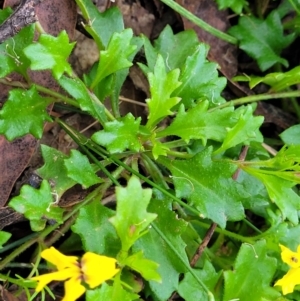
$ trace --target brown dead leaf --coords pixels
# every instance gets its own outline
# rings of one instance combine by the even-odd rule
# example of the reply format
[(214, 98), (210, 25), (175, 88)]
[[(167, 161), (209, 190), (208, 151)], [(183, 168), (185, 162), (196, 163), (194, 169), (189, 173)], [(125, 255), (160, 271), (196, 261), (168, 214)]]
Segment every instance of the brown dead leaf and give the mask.
[(35, 150), (37, 144), (37, 140), (33, 136), (29, 135), (13, 140), (15, 141), (9, 142), (7, 141), (4, 136), (0, 135), (0, 166), (1, 170), (0, 185), (0, 208), (4, 206), (9, 196), (14, 184), (16, 180), (20, 175), (26, 167), (31, 157)]
[(121, 10), (123, 15), (125, 26), (127, 28), (132, 28), (135, 35), (139, 35), (142, 33), (148, 37), (150, 37), (154, 25), (155, 19), (154, 15), (141, 6), (140, 2), (138, 1), (135, 3), (128, 4), (128, 2), (126, 1), (121, 1), (117, 3), (120, 10)]
[[(71, 0), (44, 0), (37, 6), (36, 10), (36, 14), (40, 23), (45, 31), (46, 32), (52, 35), (58, 35), (62, 30), (66, 30), (69, 36), (72, 38), (74, 37), (77, 14), (76, 5), (75, 1)], [(4, 0), (4, 8), (9, 6), (12, 7), (18, 6), (21, 0)]]
[[(3, 136), (0, 136), (0, 167), (1, 171), (0, 186), (0, 208), (5, 205), (15, 182), (20, 175), (27, 166), (34, 151), (37, 144), (37, 140), (29, 134), (12, 142), (8, 142)], [(38, 7), (36, 12), (39, 20), (45, 31), (53, 35), (58, 35), (62, 30), (66, 30), (69, 35), (70, 39), (73, 39), (75, 30), (77, 12), (75, 2), (72, 0), (44, 0)], [(30, 72), (30, 76), (33, 82), (37, 83), (53, 90), (58, 90), (59, 88), (57, 84), (52, 77), (50, 71), (43, 71), (41, 72)], [(9, 90), (7, 86), (3, 85), (0, 85), (0, 101), (6, 99)], [(13, 7), (19, 4), (20, 1), (12, 0), (6, 0), (4, 5)], [(13, 80), (23, 81), (18, 74), (13, 74), (8, 76)]]
[[(0, 295), (1, 299), (0, 300), (5, 301), (24, 301), (28, 300), (25, 292), (23, 292), (17, 297), (14, 295), (4, 287), (0, 285)], [(17, 292), (17, 287), (16, 290)]]
[(76, 4), (74, 0), (45, 0), (40, 4), (38, 6), (36, 12), (39, 21), (46, 32), (52, 35), (58, 35), (62, 30), (66, 30), (71, 40), (74, 38), (76, 22), (77, 18), (77, 11)]
[[(205, 31), (187, 19), (183, 19), (185, 29), (194, 29), (198, 36), (201, 41), (210, 45), (210, 50), (208, 56), (209, 60), (214, 61), (218, 63), (224, 76), (230, 79), (236, 75), (237, 69), (237, 47), (231, 44), (216, 37)], [(207, 23), (221, 31), (226, 32), (230, 25), (227, 19), (228, 15), (227, 11), (219, 11), (217, 5), (215, 1), (207, 0), (196, 1), (194, 0), (176, 0), (176, 2)]]
[(264, 116), (264, 123), (270, 123), (274, 124), (280, 128), (282, 130), (284, 130), (296, 124), (297, 124), (297, 118), (291, 114), (283, 110), (282, 109), (271, 104), (266, 102), (259, 102), (255, 112), (255, 115)]
[(16, 211), (9, 207), (2, 207), (4, 208), (0, 208), (0, 229), (2, 229), (7, 226), (23, 220), (25, 219), (23, 215), (19, 213), (16, 212)]

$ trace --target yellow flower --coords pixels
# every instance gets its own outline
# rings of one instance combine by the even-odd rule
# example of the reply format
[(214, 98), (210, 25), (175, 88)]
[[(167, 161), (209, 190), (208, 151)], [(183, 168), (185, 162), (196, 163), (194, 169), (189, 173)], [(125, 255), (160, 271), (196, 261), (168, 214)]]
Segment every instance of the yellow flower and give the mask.
[(275, 286), (281, 286), (282, 288), (283, 294), (285, 295), (294, 291), (294, 287), (299, 284), (300, 284), (300, 245), (298, 246), (297, 251), (298, 252), (294, 252), (282, 245), (280, 245), (281, 251), (281, 255), (282, 261), (288, 264), (291, 268), (284, 277), (278, 280), (274, 285)]
[(116, 259), (89, 252), (85, 253), (79, 262), (77, 257), (73, 256), (65, 256), (53, 247), (43, 250), (40, 256), (55, 265), (58, 270), (57, 272), (50, 273), (31, 278), (39, 282), (35, 290), (39, 292), (49, 283), (54, 280), (59, 281), (67, 280), (65, 283), (65, 295), (62, 301), (73, 301), (80, 297), (87, 289), (80, 282), (84, 282), (88, 284), (91, 289), (96, 287), (105, 281), (110, 279), (118, 273), (119, 269), (116, 269)]

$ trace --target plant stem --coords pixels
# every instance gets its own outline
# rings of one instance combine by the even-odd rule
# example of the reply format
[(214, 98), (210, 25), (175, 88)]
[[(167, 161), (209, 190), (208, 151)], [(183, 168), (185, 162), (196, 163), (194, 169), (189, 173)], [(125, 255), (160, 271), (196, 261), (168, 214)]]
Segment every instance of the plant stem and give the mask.
[[(6, 265), (10, 262), (16, 257), (18, 256), (32, 245), (39, 241), (44, 239), (48, 235), (60, 226), (60, 224), (56, 224), (50, 226), (45, 229), (37, 236), (27, 241), (19, 247), (11, 252), (10, 254), (1, 261), (0, 262), (0, 270), (1, 270), (6, 267)], [(73, 210), (67, 213), (64, 217), (64, 221), (68, 220), (71, 216), (77, 212), (83, 206), (90, 201), (99, 196), (99, 193), (106, 188), (107, 183), (104, 183), (104, 184), (98, 187), (92, 192), (88, 195), (84, 201), (76, 206), (74, 206)]]
[(295, 114), (296, 113), (298, 120), (299, 123), (300, 121), (300, 108), (298, 103), (296, 99), (295, 98), (291, 98), (291, 102), (293, 106), (294, 110)]
[(212, 112), (217, 110), (220, 109), (231, 106), (243, 105), (243, 104), (256, 102), (264, 100), (278, 99), (283, 98), (287, 98), (300, 97), (300, 91), (291, 91), (287, 92), (275, 93), (269, 94), (265, 94), (253, 95), (240, 98), (235, 100), (229, 101), (216, 107), (210, 109), (208, 112)]
[[(245, 237), (241, 235), (234, 233), (224, 229), (220, 229), (218, 226), (215, 230), (216, 233), (218, 233), (226, 235), (226, 236), (234, 239), (239, 241), (248, 243), (252, 244), (256, 241), (253, 238)], [(200, 221), (198, 220), (192, 220), (191, 222), (196, 224), (202, 227), (202, 228), (209, 229), (211, 225), (208, 224)]]
[(179, 204), (184, 207), (198, 216), (200, 216), (200, 212), (195, 209), (176, 197), (168, 191), (155, 183), (144, 176), (137, 172), (129, 166), (124, 163), (118, 159), (111, 157), (112, 161), (113, 161), (127, 170), (153, 187), (157, 189), (167, 196), (169, 197)]
[(184, 146), (185, 148), (187, 144), (186, 143), (183, 139), (177, 139), (179, 140), (169, 141), (164, 143), (164, 147), (165, 146), (170, 149), (175, 148), (182, 147)]
[(223, 40), (235, 45), (239, 42), (238, 41), (235, 37), (229, 35), (213, 27), (196, 16), (172, 0), (160, 0), (167, 5), (175, 11), (201, 28), (206, 31), (215, 36)]
[(166, 150), (166, 152), (169, 156), (173, 156), (177, 158), (189, 159), (193, 157), (195, 155), (191, 154), (190, 154), (182, 152), (174, 151), (170, 150)]
[(195, 279), (202, 287), (206, 292), (207, 294), (211, 293), (207, 287), (202, 281), (196, 274), (187, 261), (179, 254), (177, 250), (169, 240), (164, 234), (156, 225), (157, 224), (153, 223), (151, 225), (158, 234), (165, 242), (169, 247), (177, 256), (180, 261), (185, 265), (188, 270), (193, 276)]
[(44, 245), (48, 247), (53, 245), (60, 237), (64, 236), (64, 235), (70, 228), (74, 222), (77, 216), (78, 215), (73, 214), (68, 220), (67, 219), (64, 223), (60, 228), (59, 231), (55, 231), (51, 237), (45, 241), (45, 243)]
[[(34, 84), (34, 85), (38, 91), (44, 93), (53, 97), (61, 100), (73, 106), (78, 107), (79, 107), (78, 103), (72, 99), (65, 96), (52, 90), (36, 84)], [(9, 86), (16, 87), (24, 89), (29, 89), (30, 87), (28, 84), (17, 81), (11, 81), (6, 78), (1, 78), (0, 81), (0, 83)]]
[(5, 252), (18, 246), (29, 240), (38, 236), (38, 233), (33, 233), (29, 235), (22, 238), (7, 245), (6, 245), (0, 249), (0, 254)]
[(40, 92), (44, 93), (62, 101), (70, 105), (77, 107), (79, 107), (79, 106), (78, 102), (71, 98), (65, 96), (60, 93), (56, 92), (52, 90), (36, 84), (34, 84), (37, 90)]

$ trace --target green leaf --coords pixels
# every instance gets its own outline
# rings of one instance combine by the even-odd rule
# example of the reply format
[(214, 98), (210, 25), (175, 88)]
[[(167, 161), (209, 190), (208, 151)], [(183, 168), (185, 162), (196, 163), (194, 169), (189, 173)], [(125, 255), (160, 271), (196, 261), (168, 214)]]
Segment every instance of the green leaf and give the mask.
[[(1, 60), (0, 73), (0, 77), (4, 77), (13, 72), (13, 71), (17, 72), (27, 78), (27, 70), (30, 66), (30, 62), (23, 52), (23, 49), (32, 43), (34, 34), (34, 25), (31, 25), (24, 28), (17, 34), (12, 38), (8, 39), (4, 42), (0, 44), (0, 54)], [(8, 7), (0, 12), (0, 20), (1, 24), (6, 18), (8, 18), (12, 10)]]
[(121, 32), (124, 28), (123, 17), (120, 11), (116, 6), (106, 10), (101, 14), (98, 9), (91, 0), (75, 0), (80, 9), (82, 13), (84, 18), (87, 20), (87, 24), (84, 24), (84, 27), (87, 31), (93, 38), (97, 45), (100, 50), (106, 48), (113, 34), (117, 32)]
[(78, 216), (75, 223), (72, 227), (72, 231), (80, 236), (85, 251), (93, 252), (98, 254), (102, 254), (115, 257), (121, 248), (121, 244), (114, 227), (108, 220), (116, 213), (108, 208), (104, 206), (100, 203), (98, 197), (95, 200), (81, 208)]
[(240, 48), (246, 52), (251, 57), (256, 60), (261, 70), (264, 71), (271, 67), (276, 63), (280, 63), (287, 67), (288, 65), (288, 61), (280, 57), (280, 52), (294, 41), (294, 35), (283, 36), (283, 28), (278, 11), (272, 11), (264, 21), (251, 16), (240, 16), (238, 25), (232, 27), (229, 31), (229, 33), (236, 37), (240, 42)]
[[(147, 71), (146, 73), (153, 72), (158, 58), (158, 53), (162, 56), (166, 66), (169, 71), (182, 66), (188, 56), (192, 55), (199, 45), (199, 41), (195, 31), (191, 30), (186, 30), (174, 35), (171, 28), (168, 24), (161, 33), (159, 37), (154, 42), (154, 46), (152, 46), (149, 40), (144, 36), (144, 41), (145, 53), (148, 67), (145, 66)], [(139, 65), (143, 68), (143, 65)]]
[(248, 5), (248, 2), (245, 0), (216, 0), (217, 3), (220, 10), (226, 9), (229, 8), (237, 14), (241, 14), (242, 11), (244, 6)]
[(142, 145), (139, 139), (139, 129), (141, 118), (135, 119), (131, 113), (128, 113), (126, 116), (110, 122), (104, 123), (104, 130), (98, 131), (92, 135), (92, 140), (100, 145), (105, 146), (110, 153), (118, 153), (122, 152), (127, 149), (137, 152), (141, 149)]
[(217, 63), (208, 62), (206, 58), (208, 50), (208, 46), (199, 42), (197, 37), (193, 31), (185, 31), (178, 34), (174, 35), (171, 28), (167, 26), (160, 35), (158, 39), (154, 43), (153, 47), (148, 39), (144, 36), (144, 47), (148, 66), (139, 63), (139, 65), (145, 74), (153, 73), (158, 56), (162, 56), (163, 60), (168, 71), (173, 70), (180, 67), (181, 73), (178, 80), (183, 84), (171, 94), (175, 96), (182, 98), (182, 102), (185, 106), (190, 107), (196, 99), (206, 100), (210, 100), (212, 105), (223, 103), (225, 101), (220, 95), (226, 84), (226, 78), (222, 77), (218, 78)]
[[(129, 68), (125, 68), (125, 69), (120, 70), (113, 74), (114, 78), (113, 84), (112, 87), (112, 92), (110, 93), (110, 97), (113, 114), (117, 117), (121, 116), (120, 115), (119, 97), (124, 83), (129, 73)], [(140, 37), (133, 37), (131, 41), (131, 44), (136, 46), (134, 51), (128, 58), (129, 61), (132, 62), (135, 56), (140, 50), (143, 45), (143, 39)], [(98, 86), (98, 90), (101, 90), (102, 86), (102, 84)]]
[(45, 164), (40, 168), (36, 171), (38, 175), (47, 180), (51, 183), (53, 191), (58, 194), (59, 199), (64, 192), (76, 184), (76, 182), (68, 176), (68, 171), (64, 164), (64, 160), (68, 158), (65, 154), (55, 149), (45, 145), (41, 145), (41, 150), (42, 154)]
[(30, 222), (31, 227), (33, 231), (40, 231), (44, 229), (47, 220), (54, 220), (58, 223), (62, 223), (62, 219), (63, 209), (55, 206), (53, 198), (54, 196), (51, 192), (51, 188), (49, 183), (44, 179), (41, 184), (40, 189), (36, 189), (28, 185), (22, 186), (19, 196), (15, 197), (9, 202), (9, 206), (18, 212), (24, 215)]
[(270, 86), (271, 86), (271, 91), (273, 92), (277, 92), (285, 89), (293, 85), (300, 83), (300, 66), (298, 66), (286, 72), (279, 72), (269, 73), (264, 76), (265, 77), (253, 76), (237, 76), (232, 80), (239, 81), (244, 81), (249, 82), (249, 87), (252, 89), (260, 83), (264, 83)]
[(136, 45), (131, 44), (133, 36), (132, 29), (126, 29), (119, 33), (114, 33), (108, 45), (107, 49), (100, 52), (100, 58), (98, 66), (96, 75), (90, 87), (92, 89), (101, 81), (105, 78), (114, 73), (118, 71), (132, 66), (131, 62), (128, 58), (134, 53), (137, 47)]
[(179, 136), (187, 142), (191, 139), (201, 139), (204, 145), (206, 145), (208, 138), (216, 141), (223, 141), (227, 134), (226, 128), (230, 128), (236, 123), (235, 118), (233, 118), (236, 114), (233, 112), (234, 108), (232, 107), (225, 108), (221, 110), (216, 110), (211, 112), (207, 112), (209, 105), (209, 101), (204, 101), (199, 103), (194, 107), (186, 111), (183, 105), (180, 106), (178, 113), (169, 127), (161, 131), (157, 132), (157, 138), (168, 136)]
[(115, 228), (121, 240), (122, 244), (122, 251), (127, 252), (134, 243), (138, 239), (144, 234), (148, 227), (151, 222), (156, 218), (156, 214), (148, 213), (146, 209), (150, 201), (152, 193), (151, 189), (142, 189), (140, 181), (136, 177), (132, 176), (128, 182), (128, 186), (126, 188), (118, 187), (116, 189), (117, 206), (116, 215), (109, 219)]
[(12, 235), (11, 233), (4, 231), (0, 231), (0, 248), (4, 247), (3, 246), (3, 244), (4, 244), (9, 240)]
[(103, 123), (107, 121), (107, 118), (105, 114), (105, 110), (103, 104), (91, 94), (84, 83), (78, 78), (69, 78), (63, 75), (58, 81), (62, 88), (66, 90), (71, 96), (77, 100), (79, 104), (81, 109), (90, 113), (94, 117)]
[(215, 154), (224, 151), (241, 143), (248, 145), (252, 141), (256, 141), (262, 143), (263, 141), (263, 137), (259, 131), (259, 127), (263, 124), (264, 117), (260, 116), (253, 116), (253, 107), (250, 105), (246, 106), (248, 107), (242, 108), (244, 112), (240, 116), (238, 122), (231, 128), (227, 130), (227, 134), (220, 148), (214, 152)]
[(170, 109), (176, 105), (180, 101), (180, 97), (171, 97), (171, 95), (176, 88), (181, 84), (178, 80), (179, 74), (179, 70), (177, 69), (171, 71), (167, 74), (163, 59), (159, 54), (154, 69), (154, 73), (148, 73), (148, 79), (150, 86), (151, 98), (146, 100), (149, 108), (149, 113), (147, 125), (148, 128), (152, 128), (163, 118), (169, 115), (172, 115), (173, 113)]
[(50, 69), (55, 79), (59, 79), (65, 71), (68, 75), (72, 75), (72, 69), (67, 61), (70, 54), (75, 44), (76, 43), (69, 43), (69, 38), (66, 31), (62, 31), (57, 37), (45, 34), (41, 34), (39, 38), (37, 43), (30, 45), (24, 49), (25, 55), (29, 58), (31, 62), (31, 66), (30, 66), (32, 70), (43, 70)]
[(266, 238), (269, 247), (279, 251), (279, 245), (280, 243), (288, 247), (292, 250), (296, 250), (298, 246), (300, 243), (300, 239), (299, 235), (300, 225), (295, 226), (291, 225), (292, 224), (288, 222), (286, 223), (281, 223), (276, 227), (274, 227), (274, 231), (271, 232)]
[(236, 181), (242, 185), (245, 192), (242, 202), (245, 209), (247, 209), (259, 216), (265, 217), (267, 220), (269, 217), (267, 209), (271, 208), (270, 207), (269, 197), (266, 189), (262, 182), (256, 178), (250, 175), (242, 170), (240, 170), (239, 175)]
[(200, 44), (196, 48), (181, 66), (181, 73), (179, 79), (182, 84), (173, 94), (183, 99), (181, 101), (186, 107), (190, 107), (196, 99), (205, 100), (210, 100), (210, 106), (215, 106), (225, 102), (224, 98), (220, 95), (226, 85), (226, 77), (218, 77), (217, 63), (209, 62), (206, 59), (209, 47), (205, 44)]
[(144, 279), (149, 281), (151, 280), (159, 282), (161, 282), (161, 278), (157, 271), (157, 269), (159, 265), (155, 262), (150, 260), (143, 257), (143, 253), (144, 252), (140, 251), (126, 258), (124, 264), (131, 268), (131, 269), (136, 271), (141, 274)]
[(43, 131), (43, 125), (45, 121), (52, 121), (46, 110), (47, 106), (51, 103), (50, 99), (40, 96), (33, 85), (29, 90), (14, 89), (9, 92), (9, 96), (0, 112), (0, 132), (6, 136), (9, 141), (24, 135), (30, 133), (37, 138), (41, 138)]
[[(195, 279), (193, 275), (192, 276), (189, 272), (185, 274), (184, 279), (180, 283), (178, 289), (178, 294), (186, 301), (192, 301), (197, 300), (206, 301), (210, 301), (207, 295), (207, 291), (201, 286), (199, 284)], [(193, 269), (197, 276), (203, 281), (206, 286), (211, 292), (215, 291), (218, 282), (222, 272), (216, 273), (216, 272), (212, 264), (207, 260), (206, 260), (202, 270), (197, 270)]]
[(152, 153), (155, 160), (160, 156), (166, 156), (169, 149), (166, 145), (158, 140), (153, 139), (152, 144), (153, 145), (152, 149)]
[(275, 203), (281, 211), (282, 217), (283, 220), (287, 218), (295, 225), (298, 224), (298, 210), (300, 210), (300, 197), (292, 188), (296, 184), (292, 182), (278, 177), (274, 174), (264, 174), (261, 170), (245, 166), (243, 169), (248, 173), (260, 180), (265, 186), (270, 197), (271, 201)]
[[(273, 172), (283, 172), (287, 173), (287, 171), (295, 171), (293, 170), (299, 171), (299, 166), (300, 158), (300, 146), (292, 144), (288, 148), (287, 146), (283, 146), (278, 152), (275, 157), (272, 158), (264, 161), (258, 162), (254, 165), (258, 164), (258, 166), (263, 167), (268, 169), (271, 168), (276, 170)], [(293, 179), (297, 182), (297, 177)]]
[(290, 127), (279, 135), (283, 142), (287, 145), (300, 145), (300, 125), (298, 124)]
[(276, 269), (276, 259), (272, 258), (267, 255), (268, 250), (265, 241), (260, 240), (253, 245), (244, 243), (240, 249), (234, 265), (234, 271), (224, 271), (225, 283), (224, 300), (241, 300), (245, 301), (262, 300), (276, 300), (280, 295), (280, 293), (270, 286), (271, 281)]
[(171, 171), (176, 191), (176, 196), (180, 198), (186, 198), (190, 205), (194, 206), (201, 214), (201, 218), (208, 218), (217, 223), (224, 229), (227, 221), (237, 221), (244, 218), (244, 211), (241, 201), (243, 197), (240, 185), (231, 178), (236, 169), (234, 165), (227, 162), (219, 161), (213, 162), (211, 156), (212, 148), (210, 147), (195, 155), (193, 158), (186, 160), (176, 160), (160, 157), (157, 161), (165, 166)]
[(151, 227), (148, 232), (139, 239), (135, 244), (133, 248), (133, 252), (143, 251), (145, 257), (154, 261), (159, 264), (158, 272), (162, 280), (161, 284), (150, 280), (149, 285), (155, 300), (167, 300), (178, 287), (179, 278), (180, 274), (186, 272), (189, 261), (185, 249), (186, 249), (186, 245), (181, 236), (186, 230), (187, 222), (177, 217), (175, 213), (172, 210), (172, 203), (168, 200), (159, 200), (153, 199), (149, 206), (149, 211), (157, 214), (157, 218), (153, 223), (161, 231), (176, 250), (177, 254), (169, 247), (164, 239)]
[(69, 158), (64, 160), (64, 164), (67, 170), (68, 176), (75, 181), (83, 186), (85, 189), (95, 184), (102, 182), (102, 181), (97, 175), (96, 177), (94, 169), (92, 166), (89, 162), (87, 157), (76, 150), (71, 150), (71, 153)]
[(86, 295), (86, 301), (96, 301), (100, 300), (119, 301), (134, 301), (139, 300), (139, 296), (136, 294), (124, 289), (120, 283), (119, 279), (118, 281), (114, 281), (114, 282), (113, 286), (110, 286), (104, 282), (101, 286), (100, 288), (97, 288), (93, 290), (87, 290)]

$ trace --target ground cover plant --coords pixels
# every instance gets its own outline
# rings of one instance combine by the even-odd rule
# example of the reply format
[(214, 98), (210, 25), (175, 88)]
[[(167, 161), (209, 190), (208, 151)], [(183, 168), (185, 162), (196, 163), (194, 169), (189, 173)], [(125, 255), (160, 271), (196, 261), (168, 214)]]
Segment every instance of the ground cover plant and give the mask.
[[(10, 192), (5, 210), (18, 215), (28, 231), (18, 239), (12, 226), (7, 226), (0, 232), (1, 252), (1, 296), (10, 300), (112, 300), (218, 300), (223, 301), (300, 300), (300, 235), (299, 221), (300, 199), (298, 190), (300, 165), (299, 88), (300, 81), (299, 60), (294, 47), (298, 44), (300, 3), (292, 0), (250, 3), (244, 0), (221, 0), (211, 1), (217, 11), (234, 14), (226, 32), (212, 26), (174, 1), (162, 0), (159, 5), (163, 5), (210, 34), (228, 49), (235, 47), (239, 60), (239, 72), (233, 72), (213, 53), (194, 30), (179, 30), (169, 25), (165, 26), (153, 40), (144, 34), (134, 35), (132, 28), (125, 27), (122, 12), (116, 5), (101, 12), (91, 0), (75, 0), (82, 17), (81, 30), (95, 42), (99, 58), (82, 76), (75, 72), (70, 57), (76, 44), (65, 29), (52, 36), (38, 23), (29, 24), (0, 45), (0, 83), (10, 90), (0, 109), (0, 132), (9, 145), (20, 144), (28, 139), (41, 142), (36, 147), (42, 161), (26, 184), (22, 182)], [(119, 99), (129, 100), (121, 96), (133, 68), (139, 72), (139, 80), (146, 82), (143, 101), (139, 104), (144, 110), (124, 111)], [(288, 114), (288, 126), (270, 125), (262, 113), (261, 103), (275, 100), (273, 109)], [(50, 126), (60, 128), (68, 138), (68, 151), (43, 142)], [(91, 123), (88, 131), (74, 126), (67, 117), (74, 113)], [(32, 74), (46, 74), (51, 80), (51, 85), (37, 82)], [(8, 6), (0, 11), (0, 21), (4, 22), (13, 12)], [(73, 197), (73, 202), (65, 204), (61, 201)]]

